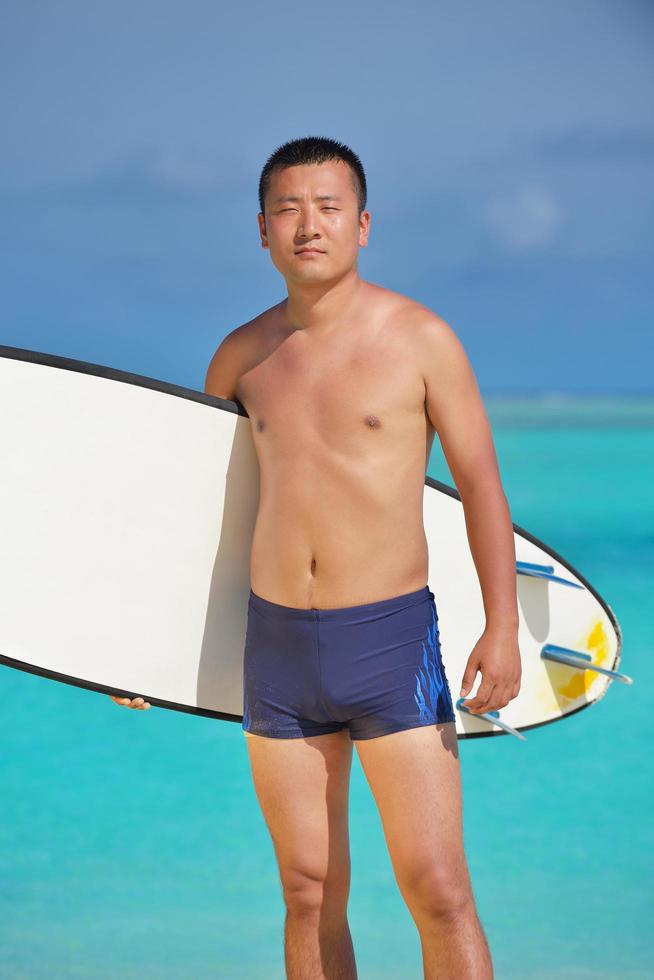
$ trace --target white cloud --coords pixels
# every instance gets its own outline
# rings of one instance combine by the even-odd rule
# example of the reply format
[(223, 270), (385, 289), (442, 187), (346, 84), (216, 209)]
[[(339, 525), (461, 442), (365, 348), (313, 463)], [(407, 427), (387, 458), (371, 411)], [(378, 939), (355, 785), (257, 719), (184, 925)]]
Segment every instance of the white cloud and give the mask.
[(486, 211), (486, 220), (493, 233), (502, 244), (515, 249), (527, 249), (536, 248), (549, 244), (554, 238), (563, 218), (562, 211), (548, 192), (538, 187), (525, 187), (510, 195), (496, 199), (488, 204)]

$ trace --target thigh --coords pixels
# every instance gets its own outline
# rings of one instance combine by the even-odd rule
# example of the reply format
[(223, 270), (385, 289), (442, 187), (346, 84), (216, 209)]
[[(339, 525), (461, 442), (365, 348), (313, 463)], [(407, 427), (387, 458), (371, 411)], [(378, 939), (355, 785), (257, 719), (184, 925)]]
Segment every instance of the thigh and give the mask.
[(349, 887), (350, 865), (348, 826), (349, 787), (352, 757), (352, 743), (347, 729), (339, 732), (303, 738), (276, 738), (245, 733), (255, 791), (274, 846), (286, 900), (308, 889), (311, 882), (342, 888), (346, 894)]
[(355, 744), (366, 778), (378, 807), (389, 852), (398, 884), (405, 899), (423, 893), (436, 900), (441, 893), (448, 901), (457, 895), (464, 897), (470, 888), (463, 846), (461, 778), (455, 722), (434, 725), (417, 727), (370, 739), (357, 740)]

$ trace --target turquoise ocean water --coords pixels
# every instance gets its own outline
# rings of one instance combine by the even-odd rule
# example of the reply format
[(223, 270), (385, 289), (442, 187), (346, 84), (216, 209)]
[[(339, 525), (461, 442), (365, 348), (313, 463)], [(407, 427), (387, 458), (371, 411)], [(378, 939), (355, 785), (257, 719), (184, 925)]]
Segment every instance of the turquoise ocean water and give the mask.
[[(566, 720), (527, 732), (526, 743), (510, 737), (460, 742), (466, 848), (480, 915), (493, 952), (497, 980), (627, 980), (654, 977), (652, 938), (652, 791), (647, 709), (652, 710), (654, 647), (654, 398), (582, 399), (556, 395), (536, 398), (486, 398), (513, 520), (565, 556), (595, 587), (613, 608), (625, 634), (621, 669), (635, 679), (632, 688), (615, 682), (602, 701)], [(0, 979), (121, 978), (272, 980), (284, 977), (282, 946), (283, 904), (272, 847), (252, 786), (241, 726), (162, 710), (128, 711), (102, 695), (0, 667), (0, 788)], [(418, 980), (422, 975), (418, 934), (396, 886), (377, 811), (354, 753), (350, 818), (353, 874), (349, 916), (361, 980)], [(437, 440), (428, 473), (452, 485)]]

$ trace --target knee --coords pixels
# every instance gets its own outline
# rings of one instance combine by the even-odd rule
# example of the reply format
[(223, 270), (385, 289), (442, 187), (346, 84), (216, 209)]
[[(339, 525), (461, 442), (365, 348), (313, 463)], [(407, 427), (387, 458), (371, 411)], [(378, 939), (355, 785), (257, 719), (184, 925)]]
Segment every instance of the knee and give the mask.
[(465, 913), (474, 901), (468, 876), (464, 868), (448, 873), (444, 868), (422, 868), (405, 882), (402, 889), (407, 898), (407, 902), (415, 913), (428, 918), (455, 919)]
[(324, 881), (299, 872), (289, 872), (282, 877), (282, 886), (284, 902), (288, 911), (296, 915), (309, 916), (319, 915), (324, 895)]
[(291, 870), (283, 873), (281, 877), (284, 903), (289, 913), (304, 917), (319, 917), (327, 908), (331, 911), (344, 909), (347, 904), (349, 888), (349, 881), (341, 877), (337, 880), (299, 870)]

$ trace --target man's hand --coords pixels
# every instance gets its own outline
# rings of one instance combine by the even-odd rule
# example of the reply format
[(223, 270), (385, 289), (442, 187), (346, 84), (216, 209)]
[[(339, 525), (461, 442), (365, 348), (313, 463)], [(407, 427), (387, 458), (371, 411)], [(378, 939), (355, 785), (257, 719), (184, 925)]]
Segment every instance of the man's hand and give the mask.
[(131, 699), (127, 697), (121, 698), (117, 696), (109, 695), (109, 696), (115, 703), (139, 710), (147, 710), (152, 706), (148, 703), (141, 697), (138, 697)]
[(472, 688), (478, 671), (482, 673), (482, 681), (476, 695), (464, 704), (472, 713), (480, 714), (501, 709), (517, 696), (520, 690), (521, 674), (521, 661), (516, 628), (494, 628), (487, 626), (471, 653), (468, 659), (461, 686), (460, 697), (465, 697)]

